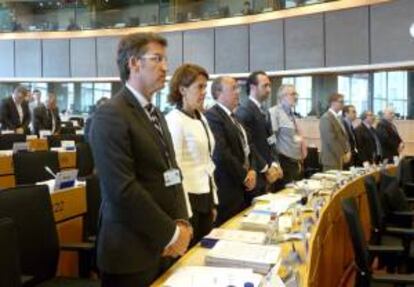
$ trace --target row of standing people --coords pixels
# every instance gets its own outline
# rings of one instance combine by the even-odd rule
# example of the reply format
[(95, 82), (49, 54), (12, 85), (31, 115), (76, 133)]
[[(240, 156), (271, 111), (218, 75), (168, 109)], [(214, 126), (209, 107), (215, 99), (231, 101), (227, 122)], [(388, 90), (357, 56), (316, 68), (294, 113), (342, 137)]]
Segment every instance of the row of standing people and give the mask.
[(41, 102), (41, 92), (38, 90), (34, 90), (32, 96), (29, 90), (23, 86), (17, 86), (14, 90), (12, 95), (2, 100), (0, 108), (0, 116), (1, 130), (7, 130), (22, 134), (30, 134), (32, 133), (38, 135), (40, 130), (49, 130), (53, 134), (58, 134), (61, 127), (61, 120), (55, 94), (49, 93), (45, 103)]
[(361, 166), (367, 163), (371, 164), (375, 163), (377, 164), (385, 160), (391, 164), (395, 156), (399, 156), (402, 152), (404, 148), (404, 144), (393, 121), (394, 119), (394, 110), (389, 107), (384, 109), (382, 117), (377, 124), (374, 114), (368, 110), (361, 113), (360, 122), (356, 127), (357, 113), (355, 108), (352, 104), (344, 106), (344, 95), (337, 93), (333, 93), (329, 98), (329, 110), (320, 118), (321, 156), (321, 163), (324, 170), (337, 169), (347, 169), (352, 166)]
[(127, 35), (121, 39), (118, 47), (117, 60), (123, 87), (116, 95), (98, 109), (92, 118), (89, 136), (97, 171), (101, 180), (102, 201), (98, 239), (97, 261), (101, 271), (102, 286), (146, 286), (171, 263), (171, 259), (184, 254), (190, 245), (190, 240), (194, 244), (214, 226), (221, 224), (247, 207), (254, 196), (276, 189), (275, 184), (283, 178), (299, 179), (304, 152), (304, 141), (291, 110), (296, 101), (296, 92), (287, 86), (280, 90), (281, 104), (268, 112), (261, 107), (271, 94), (270, 80), (264, 72), (253, 72), (248, 79), (249, 100), (239, 106), (240, 89), (236, 80), (230, 77), (221, 77), (214, 79), (211, 89), (216, 104), (207, 111), (203, 109), (209, 75), (202, 67), (191, 64), (184, 64), (175, 71), (170, 82), (169, 101), (177, 107), (165, 117), (151, 102), (154, 94), (164, 86), (167, 67), (166, 51), (167, 41), (156, 33)]

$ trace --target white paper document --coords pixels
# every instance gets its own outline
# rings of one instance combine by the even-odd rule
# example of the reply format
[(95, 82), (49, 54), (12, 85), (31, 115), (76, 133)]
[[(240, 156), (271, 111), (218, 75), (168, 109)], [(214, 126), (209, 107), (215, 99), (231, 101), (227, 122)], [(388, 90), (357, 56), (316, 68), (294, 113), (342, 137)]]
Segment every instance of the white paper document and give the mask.
[(239, 287), (244, 287), (246, 283), (250, 283), (255, 287), (259, 287), (262, 277), (261, 275), (253, 273), (252, 269), (246, 269), (224, 268), (201, 266), (190, 266), (186, 267), (182, 267), (169, 278), (162, 286), (167, 287), (226, 287), (230, 286)]
[(255, 272), (262, 274), (266, 274), (280, 259), (280, 247), (275, 245), (261, 245), (227, 241), (220, 241), (210, 250), (209, 250), (205, 258), (206, 264), (210, 266), (223, 267), (246, 268), (251, 268)]
[(240, 230), (229, 229), (215, 228), (206, 236), (204, 237), (211, 239), (224, 240), (231, 241), (235, 241), (247, 243), (258, 244), (264, 244), (264, 243), (266, 239), (266, 234), (263, 232), (246, 231)]

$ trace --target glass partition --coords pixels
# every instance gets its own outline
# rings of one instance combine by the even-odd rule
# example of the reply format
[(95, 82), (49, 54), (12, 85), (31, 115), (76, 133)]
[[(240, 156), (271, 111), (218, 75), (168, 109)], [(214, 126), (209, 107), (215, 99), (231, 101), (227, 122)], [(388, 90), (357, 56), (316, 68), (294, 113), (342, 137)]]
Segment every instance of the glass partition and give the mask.
[(42, 0), (38, 1), (28, 0), (10, 0), (0, 2), (0, 32), (37, 31), (54, 31), (81, 30), (134, 27), (153, 25), (166, 25), (170, 24), (247, 15), (270, 12), (276, 10), (294, 8), (300, 6), (309, 5), (342, 0), (197, 0), (193, 1), (187, 0), (71, 0)]

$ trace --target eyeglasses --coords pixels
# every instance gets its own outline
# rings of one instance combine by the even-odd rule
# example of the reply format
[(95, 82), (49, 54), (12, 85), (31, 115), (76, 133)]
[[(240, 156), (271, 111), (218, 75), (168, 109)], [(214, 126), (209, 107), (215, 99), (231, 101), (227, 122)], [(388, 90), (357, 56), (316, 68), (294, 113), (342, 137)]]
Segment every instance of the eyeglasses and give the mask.
[(147, 55), (144, 55), (140, 57), (140, 59), (151, 60), (157, 63), (163, 63), (161, 62), (167, 63), (168, 61), (167, 57), (157, 54), (151, 54)]

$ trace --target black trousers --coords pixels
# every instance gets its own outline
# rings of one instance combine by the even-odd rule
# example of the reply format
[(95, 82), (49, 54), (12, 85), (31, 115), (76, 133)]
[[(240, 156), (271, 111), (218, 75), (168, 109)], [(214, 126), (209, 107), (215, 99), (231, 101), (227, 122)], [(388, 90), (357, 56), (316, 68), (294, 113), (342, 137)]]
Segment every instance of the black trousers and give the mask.
[(194, 246), (197, 243), (206, 235), (210, 232), (213, 227), (212, 209), (214, 208), (213, 199), (211, 193), (203, 194), (197, 194), (189, 193), (189, 197), (192, 209), (193, 215), (190, 219), (190, 222), (193, 228), (193, 238), (190, 243), (190, 247)]
[(300, 161), (290, 158), (282, 154), (279, 154), (279, 159), (281, 167), (283, 171), (283, 179), (282, 181), (284, 185), (290, 182), (295, 181), (301, 180), (303, 177), (301, 163)]
[(169, 258), (161, 258), (159, 264), (145, 270), (136, 273), (128, 274), (113, 274), (102, 272), (101, 275), (101, 287), (145, 287), (149, 286), (163, 273), (175, 262), (175, 259)]

